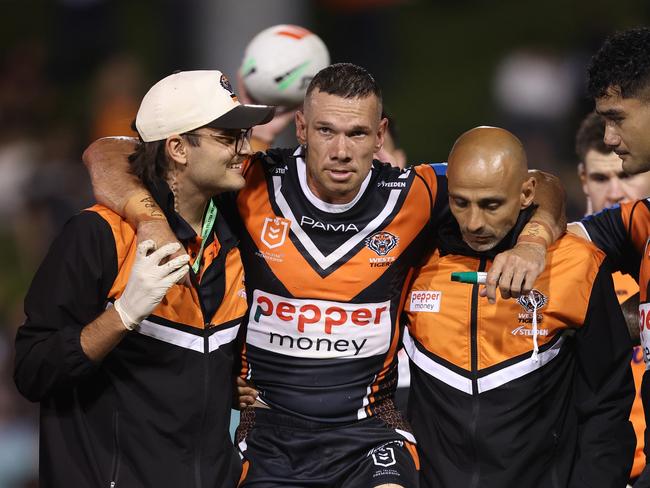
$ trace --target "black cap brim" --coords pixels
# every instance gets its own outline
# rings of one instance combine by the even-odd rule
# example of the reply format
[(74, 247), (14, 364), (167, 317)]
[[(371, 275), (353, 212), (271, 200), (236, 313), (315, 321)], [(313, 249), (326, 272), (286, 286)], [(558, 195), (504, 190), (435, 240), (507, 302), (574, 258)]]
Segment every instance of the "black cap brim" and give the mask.
[(228, 129), (241, 129), (255, 126), (265, 124), (272, 120), (275, 114), (276, 107), (264, 105), (239, 105), (220, 117), (206, 125), (217, 128)]

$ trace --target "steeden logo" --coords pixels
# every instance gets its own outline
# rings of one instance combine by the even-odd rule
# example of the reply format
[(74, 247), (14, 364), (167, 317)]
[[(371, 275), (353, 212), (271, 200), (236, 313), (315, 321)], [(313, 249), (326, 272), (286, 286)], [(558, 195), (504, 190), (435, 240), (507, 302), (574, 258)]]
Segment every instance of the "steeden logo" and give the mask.
[(273, 249), (283, 245), (291, 225), (291, 221), (290, 220), (278, 217), (273, 218), (267, 217), (265, 219), (261, 235), (261, 240), (269, 249)]

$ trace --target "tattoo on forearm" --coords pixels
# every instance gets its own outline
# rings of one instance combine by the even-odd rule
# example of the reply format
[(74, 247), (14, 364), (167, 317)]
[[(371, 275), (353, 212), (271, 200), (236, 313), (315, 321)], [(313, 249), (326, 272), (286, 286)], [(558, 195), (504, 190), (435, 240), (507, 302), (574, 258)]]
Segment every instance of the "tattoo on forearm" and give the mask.
[(157, 218), (164, 218), (163, 214), (153, 198), (149, 196), (142, 199), (140, 203), (143, 203), (145, 208), (149, 209), (149, 216)]
[(541, 230), (543, 229), (542, 226), (536, 223), (528, 223), (528, 224), (525, 229), (527, 235), (534, 237), (539, 237), (540, 235)]

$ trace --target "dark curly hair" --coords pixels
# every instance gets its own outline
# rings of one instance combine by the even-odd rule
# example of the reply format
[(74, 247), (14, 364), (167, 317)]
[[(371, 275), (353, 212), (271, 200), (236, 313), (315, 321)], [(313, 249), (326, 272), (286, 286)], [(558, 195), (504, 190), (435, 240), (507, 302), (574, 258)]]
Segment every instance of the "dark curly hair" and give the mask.
[(580, 162), (584, 162), (587, 153), (592, 149), (602, 154), (608, 154), (613, 150), (603, 142), (605, 130), (605, 124), (601, 116), (594, 112), (590, 112), (583, 120), (577, 132), (575, 150)]
[(327, 94), (339, 96), (343, 98), (357, 98), (375, 95), (381, 103), (382, 97), (381, 89), (371, 74), (365, 69), (357, 65), (350, 63), (337, 63), (324, 68), (317, 73), (311, 81), (306, 92), (306, 97), (310, 95), (316, 89)]
[[(156, 179), (165, 179), (170, 168), (170, 162), (167, 157), (165, 150), (165, 140), (145, 142), (140, 137), (135, 151), (128, 156), (131, 173), (135, 175), (147, 186), (151, 186)], [(184, 134), (190, 145), (195, 146), (200, 146), (200, 137), (190, 134)], [(132, 130), (137, 132), (137, 128), (134, 120), (131, 125)]]
[(650, 84), (650, 28), (642, 27), (619, 32), (607, 38), (605, 42), (591, 60), (588, 70), (588, 94), (593, 98), (599, 98), (605, 96), (609, 87), (619, 87), (622, 98), (639, 97)]

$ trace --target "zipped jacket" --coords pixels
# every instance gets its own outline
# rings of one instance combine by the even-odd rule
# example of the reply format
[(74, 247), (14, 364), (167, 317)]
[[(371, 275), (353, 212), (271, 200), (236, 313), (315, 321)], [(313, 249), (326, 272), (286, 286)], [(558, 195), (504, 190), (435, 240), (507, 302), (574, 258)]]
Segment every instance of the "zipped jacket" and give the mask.
[[(134, 230), (114, 212), (97, 205), (72, 218), (52, 245), (31, 286), (25, 301), (26, 322), (17, 330), (15, 380), (20, 392), (30, 400), (40, 402), (40, 482), (42, 487), (109, 487), (113, 488), (160, 487), (235, 487), (241, 467), (228, 433), (233, 383), (233, 360), (236, 355), (236, 334), (246, 307), (242, 269), (236, 242), (219, 215), (213, 232), (208, 236), (198, 276), (192, 273), (193, 287), (173, 285), (155, 311), (129, 334), (97, 365), (87, 358), (80, 345), (80, 332), (122, 294), (130, 274), (137, 242)], [(174, 212), (170, 189), (163, 183), (153, 194), (194, 261), (202, 239)]]
[(475, 253), (462, 241), (456, 224), (441, 234), (440, 250), (429, 259), (415, 279), (405, 307), (409, 326), (403, 342), (412, 362), (409, 416), (420, 448), (423, 487), (480, 487), (484, 488), (523, 487), (625, 487), (634, 454), (634, 434), (628, 419), (634, 394), (630, 363), (632, 346), (612, 284), (611, 271), (604, 264), (604, 255), (588, 242), (566, 234), (548, 249), (545, 270), (538, 278), (531, 293), (518, 299), (497, 299), (496, 305), (479, 296), (479, 286), (450, 281), (452, 271), (488, 271), (496, 254), (513, 246), (531, 211), (523, 211), (516, 228), (491, 253)]

